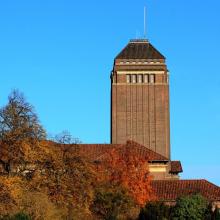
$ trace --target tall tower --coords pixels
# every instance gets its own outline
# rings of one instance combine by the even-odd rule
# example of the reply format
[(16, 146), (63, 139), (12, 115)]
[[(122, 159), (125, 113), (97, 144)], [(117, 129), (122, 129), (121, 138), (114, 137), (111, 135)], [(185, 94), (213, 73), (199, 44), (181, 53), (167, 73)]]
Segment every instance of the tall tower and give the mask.
[(117, 56), (114, 61), (114, 64), (111, 76), (111, 144), (124, 143), (128, 140), (133, 140), (170, 159), (170, 139), (169, 104), (169, 87), (168, 72), (164, 56), (157, 50), (146, 40), (131, 40), (128, 44)]

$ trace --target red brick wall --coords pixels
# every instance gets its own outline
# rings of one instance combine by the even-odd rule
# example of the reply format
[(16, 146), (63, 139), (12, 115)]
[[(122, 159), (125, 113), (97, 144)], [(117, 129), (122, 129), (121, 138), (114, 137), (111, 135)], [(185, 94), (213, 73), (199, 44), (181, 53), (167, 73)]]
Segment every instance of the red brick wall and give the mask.
[(118, 76), (116, 77), (118, 81), (112, 84), (112, 119), (111, 121), (112, 125), (111, 138), (113, 144), (118, 143), (124, 143), (128, 140), (132, 140), (144, 145), (168, 158), (170, 157), (169, 116), (169, 85), (165, 83), (166, 81), (166, 70), (164, 74), (156, 75), (156, 84), (126, 84), (126, 75), (117, 75), (117, 72), (113, 73)]

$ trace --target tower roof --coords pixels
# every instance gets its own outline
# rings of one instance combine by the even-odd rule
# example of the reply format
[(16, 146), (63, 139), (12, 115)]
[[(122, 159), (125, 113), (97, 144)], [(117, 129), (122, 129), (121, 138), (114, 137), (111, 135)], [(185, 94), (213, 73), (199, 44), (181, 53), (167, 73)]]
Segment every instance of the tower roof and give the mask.
[(116, 57), (116, 59), (165, 59), (165, 57), (151, 44), (150, 44), (148, 40), (142, 39), (144, 40), (131, 40), (127, 45)]

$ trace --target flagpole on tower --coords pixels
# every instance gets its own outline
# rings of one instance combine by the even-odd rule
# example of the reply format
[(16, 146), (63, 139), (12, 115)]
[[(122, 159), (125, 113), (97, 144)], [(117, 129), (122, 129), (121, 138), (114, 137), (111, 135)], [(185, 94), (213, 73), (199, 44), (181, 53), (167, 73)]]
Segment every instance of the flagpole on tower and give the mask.
[(146, 39), (146, 6), (144, 6), (144, 39)]

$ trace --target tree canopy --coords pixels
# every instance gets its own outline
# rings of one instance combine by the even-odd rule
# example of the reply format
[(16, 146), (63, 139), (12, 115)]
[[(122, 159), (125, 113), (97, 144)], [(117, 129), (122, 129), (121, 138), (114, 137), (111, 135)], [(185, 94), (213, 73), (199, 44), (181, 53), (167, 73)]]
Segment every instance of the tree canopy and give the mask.
[(11, 167), (11, 162), (15, 160), (20, 160), (23, 155), (22, 146), (24, 142), (31, 142), (33, 146), (35, 142), (46, 138), (46, 133), (39, 121), (38, 117), (34, 110), (33, 106), (27, 102), (23, 94), (17, 90), (13, 90), (8, 98), (8, 104), (0, 109), (0, 162), (3, 164), (6, 171), (10, 173)]
[(98, 163), (98, 168), (100, 172), (104, 173), (104, 176), (107, 177), (107, 181), (115, 185), (120, 185), (127, 189), (129, 193), (139, 205), (143, 206), (146, 202), (150, 200), (154, 197), (151, 186), (150, 181), (151, 183), (151, 178), (149, 174), (148, 163), (148, 159), (144, 158), (136, 153), (135, 149), (129, 146), (124, 146), (121, 148), (116, 148), (111, 150), (102, 157), (100, 163)]
[(205, 217), (208, 212), (208, 203), (206, 199), (202, 196), (200, 194), (196, 194), (194, 195), (190, 195), (178, 198), (176, 204), (172, 214), (172, 219), (175, 220), (193, 220), (206, 219)]

